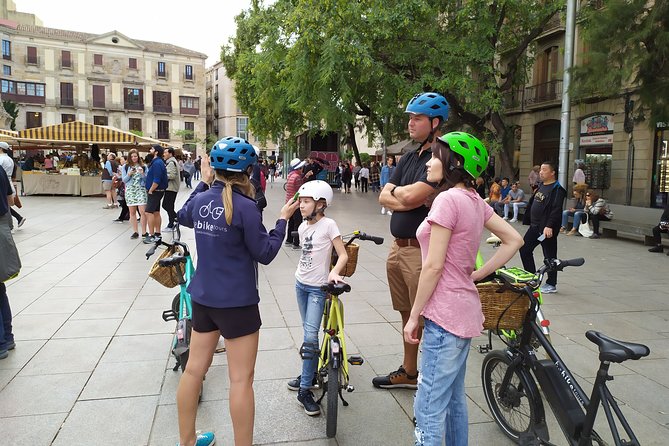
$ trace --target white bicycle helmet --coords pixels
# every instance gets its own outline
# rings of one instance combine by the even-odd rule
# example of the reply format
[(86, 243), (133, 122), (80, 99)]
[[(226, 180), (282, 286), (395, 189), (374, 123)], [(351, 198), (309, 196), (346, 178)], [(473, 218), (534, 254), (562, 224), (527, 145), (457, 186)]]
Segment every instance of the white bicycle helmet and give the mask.
[(325, 199), (327, 206), (330, 206), (333, 198), (333, 193), (332, 189), (328, 183), (324, 181), (320, 180), (313, 180), (309, 181), (302, 185), (298, 191), (300, 197), (310, 197), (317, 201), (323, 199)]

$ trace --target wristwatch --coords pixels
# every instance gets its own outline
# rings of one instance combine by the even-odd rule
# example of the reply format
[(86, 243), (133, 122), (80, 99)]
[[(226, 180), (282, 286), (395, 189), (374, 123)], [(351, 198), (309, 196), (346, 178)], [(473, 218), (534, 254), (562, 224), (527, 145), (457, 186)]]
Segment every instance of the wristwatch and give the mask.
[(393, 187), (390, 192), (393, 197), (395, 196), (395, 191), (399, 186), (398, 187), (397, 185)]

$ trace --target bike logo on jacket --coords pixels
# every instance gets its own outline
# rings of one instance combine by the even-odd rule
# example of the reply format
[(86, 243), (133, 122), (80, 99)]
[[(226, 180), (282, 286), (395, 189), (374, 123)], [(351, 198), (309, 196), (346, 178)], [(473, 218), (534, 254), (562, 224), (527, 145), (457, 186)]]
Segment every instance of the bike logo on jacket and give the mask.
[(224, 207), (212, 207), (213, 200), (206, 205), (203, 205), (199, 210), (199, 215), (203, 218), (207, 218), (211, 215), (214, 220), (218, 220), (222, 216), (224, 212)]

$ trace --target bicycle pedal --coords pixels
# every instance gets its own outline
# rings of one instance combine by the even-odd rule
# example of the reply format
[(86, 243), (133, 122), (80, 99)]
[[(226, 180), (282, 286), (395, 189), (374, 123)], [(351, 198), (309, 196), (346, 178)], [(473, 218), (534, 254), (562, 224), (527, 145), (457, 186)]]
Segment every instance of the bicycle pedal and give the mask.
[(177, 320), (178, 316), (174, 311), (170, 309), (171, 310), (167, 310), (162, 313), (162, 317), (165, 322)]
[(476, 348), (478, 352), (482, 354), (484, 353), (488, 353), (490, 350), (490, 346), (488, 345), (478, 345)]
[(353, 392), (355, 390), (354, 386), (351, 385), (347, 385), (346, 387), (346, 391), (349, 393)]
[(360, 356), (349, 356), (348, 360), (349, 364), (354, 365), (361, 365), (364, 363), (364, 359)]

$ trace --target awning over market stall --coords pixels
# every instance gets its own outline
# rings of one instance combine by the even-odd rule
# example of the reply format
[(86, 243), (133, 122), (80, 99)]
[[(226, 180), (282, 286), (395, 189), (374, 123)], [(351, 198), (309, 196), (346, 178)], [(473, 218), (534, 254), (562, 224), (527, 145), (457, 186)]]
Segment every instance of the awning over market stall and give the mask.
[(79, 121), (75, 121), (66, 123), (22, 130), (18, 132), (19, 142), (42, 143), (51, 144), (55, 143), (74, 144), (91, 144), (98, 143), (120, 145), (136, 145), (143, 142), (139, 136), (121, 130), (108, 127), (95, 125)]
[(0, 129), (0, 141), (15, 140), (18, 138), (18, 132), (11, 130)]

